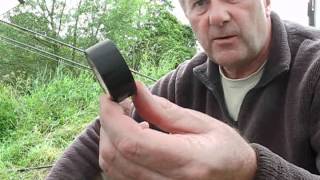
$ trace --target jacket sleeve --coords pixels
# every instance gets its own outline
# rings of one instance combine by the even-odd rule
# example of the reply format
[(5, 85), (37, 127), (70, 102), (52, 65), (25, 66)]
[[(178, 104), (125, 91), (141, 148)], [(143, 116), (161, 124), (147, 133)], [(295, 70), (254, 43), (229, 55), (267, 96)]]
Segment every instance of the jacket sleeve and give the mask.
[[(310, 125), (311, 133), (311, 145), (316, 153), (317, 153), (316, 163), (318, 171), (320, 172), (320, 77), (318, 77), (318, 83), (316, 87), (314, 88), (316, 93), (315, 94), (313, 97), (315, 98), (312, 99), (311, 114), (311, 121)], [(319, 68), (316, 70), (319, 71), (320, 67), (319, 65)]]
[(75, 141), (67, 148), (59, 159), (54, 165), (46, 179), (49, 180), (78, 180), (99, 179), (100, 173), (101, 171), (99, 167), (98, 157), (99, 147), (99, 143), (100, 123), (98, 119), (91, 124), (87, 127), (85, 131), (81, 133), (79, 137), (77, 137)]
[(254, 149), (256, 151), (257, 157), (258, 166), (255, 178), (255, 180), (320, 180), (320, 176), (315, 175), (295, 165), (288, 162), (276, 154), (272, 152), (268, 149), (260, 145), (256, 144), (251, 144), (251, 145)]
[[(255, 150), (257, 155), (258, 164), (258, 168), (255, 180), (316, 180), (320, 180), (320, 176), (312, 174), (305, 170), (288, 162), (268, 149), (260, 145), (256, 144), (252, 144), (252, 146)], [(310, 142), (316, 156), (315, 162), (317, 166), (318, 172), (320, 172), (320, 90), (320, 80), (318, 80), (317, 84), (313, 86), (313, 91), (309, 111), (309, 115), (310, 121), (309, 125), (310, 133)]]

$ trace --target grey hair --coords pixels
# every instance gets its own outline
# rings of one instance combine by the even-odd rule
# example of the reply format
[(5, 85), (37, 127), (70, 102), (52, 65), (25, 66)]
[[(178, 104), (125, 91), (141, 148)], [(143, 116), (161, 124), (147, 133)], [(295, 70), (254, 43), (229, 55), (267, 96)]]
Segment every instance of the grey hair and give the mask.
[(185, 9), (185, 1), (183, 0), (179, 0), (180, 4), (183, 9)]

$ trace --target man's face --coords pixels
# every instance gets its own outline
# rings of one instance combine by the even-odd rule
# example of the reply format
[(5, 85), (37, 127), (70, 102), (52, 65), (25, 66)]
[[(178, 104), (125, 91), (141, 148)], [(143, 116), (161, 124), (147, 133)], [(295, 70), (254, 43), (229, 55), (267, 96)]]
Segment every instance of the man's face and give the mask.
[(189, 20), (194, 31), (200, 43), (210, 58), (214, 59), (214, 61), (222, 66), (231, 67), (244, 66), (257, 58), (264, 47), (266, 47), (270, 36), (270, 0), (181, 0), (186, 15)]

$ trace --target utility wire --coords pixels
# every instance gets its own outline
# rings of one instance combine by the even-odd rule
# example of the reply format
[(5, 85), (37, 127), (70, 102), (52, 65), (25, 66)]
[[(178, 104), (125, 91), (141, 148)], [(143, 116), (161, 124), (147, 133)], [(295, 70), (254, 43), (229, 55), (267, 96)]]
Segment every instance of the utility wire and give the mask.
[(10, 26), (20, 30), (23, 31), (30, 33), (36, 36), (39, 36), (52, 41), (65, 46), (78, 51), (83, 53), (85, 52), (84, 50), (71, 45), (58, 40), (42, 34), (29, 29), (23, 27), (16, 24), (12, 23), (2, 20), (0, 20), (0, 22), (8, 26)]
[(49, 169), (53, 167), (53, 165), (48, 165), (46, 166), (32, 167), (28, 168), (24, 168), (16, 170), (18, 172), (25, 172), (34, 170)]
[[(48, 39), (57, 43), (65, 46), (78, 51), (82, 53), (86, 52), (85, 51), (85, 50), (79, 48), (63, 42), (47, 36), (37, 32), (31, 30), (23, 27), (16, 24), (7, 22), (2, 20), (0, 20), (0, 22), (7, 25), (23, 31), (33, 34), (34, 36), (38, 36), (42, 37), (46, 39)], [(154, 82), (158, 81), (157, 80), (141, 73), (137, 71), (130, 68), (128, 69), (133, 73), (138, 75), (142, 77), (150, 80)], [(51, 43), (52, 42), (46, 41), (47, 42)]]
[(87, 70), (89, 69), (85, 69), (78, 66), (75, 66), (71, 64), (65, 62), (49, 56), (45, 55), (34, 50), (32, 50), (17, 44), (13, 42), (8, 41), (0, 38), (0, 41), (4, 42), (8, 44), (19, 48), (32, 53), (35, 54), (36, 54), (42, 57), (47, 58), (54, 61), (61, 63), (68, 66), (82, 70)]
[(22, 46), (27, 47), (34, 50), (42, 53), (56, 58), (77, 66), (82, 68), (91, 70), (91, 68), (82, 64), (75, 62), (71, 60), (57, 55), (46, 51), (32, 46), (15, 40), (10, 38), (6, 37), (0, 35), (0, 38), (5, 39), (7, 41), (15, 43)]
[[(47, 38), (41, 38), (42, 36), (35, 34), (32, 33), (27, 31), (22, 31), (24, 30), (18, 29), (16, 27), (16, 29), (25, 33), (31, 33), (32, 36), (36, 38), (40, 38), (36, 40), (43, 41), (49, 44), (56, 45), (56, 43), (48, 40)], [(6, 25), (10, 27), (14, 27), (13, 26), (9, 26), (9, 25), (4, 23), (2, 24)], [(1, 20), (0, 20), (1, 23), (3, 21)]]
[(133, 73), (138, 75), (142, 77), (150, 80), (154, 82), (158, 81), (157, 80), (148, 76), (141, 73), (130, 68), (128, 69)]
[(11, 169), (7, 171), (9, 172), (17, 172), (21, 173), (35, 170), (49, 169), (53, 167), (53, 165), (47, 165), (45, 166), (31, 167), (27, 168), (17, 169)]

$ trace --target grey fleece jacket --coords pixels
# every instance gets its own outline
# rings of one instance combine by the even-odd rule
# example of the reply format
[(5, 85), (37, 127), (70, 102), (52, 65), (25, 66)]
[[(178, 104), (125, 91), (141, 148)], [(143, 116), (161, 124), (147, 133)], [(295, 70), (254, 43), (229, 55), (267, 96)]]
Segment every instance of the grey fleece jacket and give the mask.
[[(309, 180), (320, 179), (320, 82), (320, 31), (308, 28), (289, 22), (283, 22), (276, 14), (272, 12), (272, 38), (270, 54), (261, 79), (256, 86), (247, 93), (241, 106), (239, 114), (238, 121), (234, 121), (229, 115), (224, 101), (218, 66), (203, 53), (197, 55), (193, 59), (182, 64), (176, 69), (159, 80), (152, 88), (152, 93), (166, 98), (180, 106), (200, 111), (224, 122), (237, 129), (241, 135), (249, 141), (257, 153), (258, 167), (255, 180), (291, 180), (302, 179)], [(52, 169), (47, 179), (93, 179), (100, 171), (98, 164), (99, 121), (97, 120), (87, 128), (65, 152)]]

